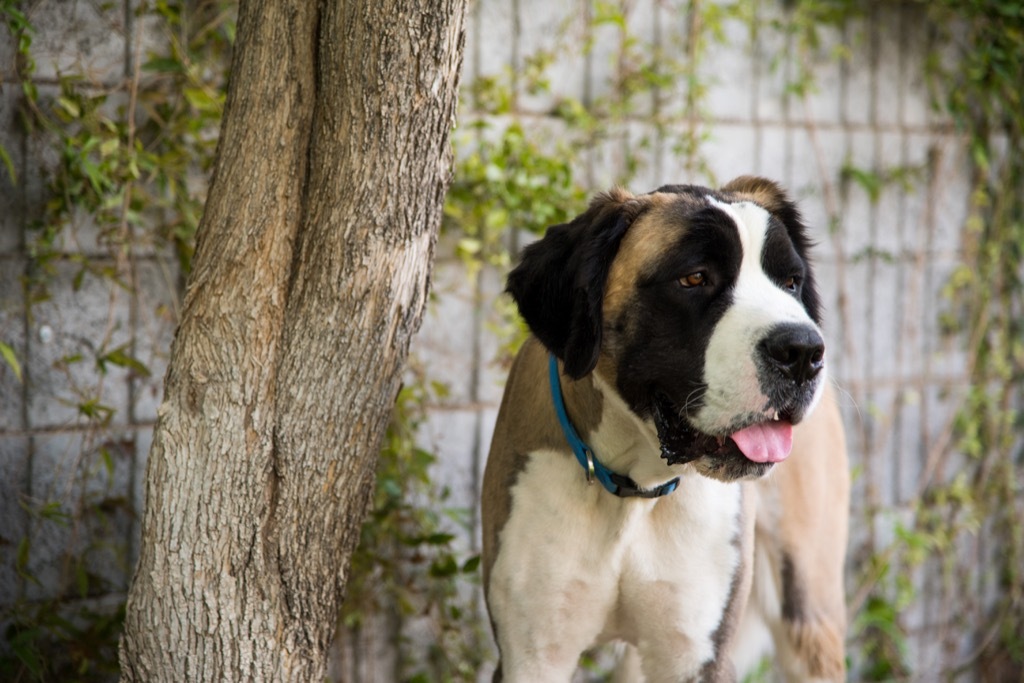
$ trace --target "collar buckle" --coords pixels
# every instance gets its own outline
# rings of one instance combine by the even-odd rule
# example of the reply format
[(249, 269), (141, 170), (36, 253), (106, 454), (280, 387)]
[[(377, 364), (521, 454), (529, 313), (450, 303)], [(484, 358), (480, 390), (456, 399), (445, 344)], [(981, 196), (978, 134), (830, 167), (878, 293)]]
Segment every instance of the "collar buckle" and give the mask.
[(593, 454), (589, 447), (584, 447), (583, 450), (586, 456), (586, 476), (588, 484), (593, 484), (596, 477), (596, 469)]

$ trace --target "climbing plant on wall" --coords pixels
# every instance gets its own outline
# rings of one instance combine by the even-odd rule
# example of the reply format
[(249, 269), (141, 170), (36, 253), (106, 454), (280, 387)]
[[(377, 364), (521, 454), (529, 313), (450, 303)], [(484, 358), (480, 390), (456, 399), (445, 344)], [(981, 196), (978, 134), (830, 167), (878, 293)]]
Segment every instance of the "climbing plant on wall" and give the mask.
[[(971, 173), (970, 213), (961, 230), (962, 261), (945, 286), (947, 308), (938, 314), (947, 334), (958, 336), (967, 358), (967, 380), (949, 438), (930, 454), (911, 520), (896, 525), (895, 540), (872, 550), (860, 574), (855, 623), (857, 670), (865, 680), (888, 680), (916, 675), (906, 659), (906, 627), (902, 615), (922, 596), (910, 576), (930, 562), (942, 576), (940, 600), (954, 606), (956, 616), (937, 637), (954, 650), (962, 645), (963, 631), (976, 633), (969, 654), (954, 655), (957, 669), (944, 672), (950, 676), (976, 670), (985, 681), (1013, 680), (1024, 668), (1024, 458), (1021, 409), (1024, 405), (1024, 262), (1024, 159), (1018, 153), (1024, 132), (1020, 74), (1024, 72), (1024, 7), (1021, 3), (972, 0), (906, 3), (870, 3), (859, 0), (801, 0), (790, 3), (789, 20), (783, 27), (798, 47), (793, 92), (804, 97), (814, 88), (815, 60), (821, 60), (821, 28), (846, 29), (848, 38), (857, 39), (850, 25), (875, 13), (903, 8), (928, 25), (929, 39), (926, 67), (934, 109), (951, 118), (968, 151)], [(843, 179), (858, 183), (877, 202), (882, 187), (896, 182), (903, 192), (913, 189), (922, 174), (918, 169), (864, 169), (846, 164)], [(833, 46), (833, 58), (845, 59), (851, 52), (849, 42)]]
[[(68, 440), (60, 463), (37, 464), (37, 479), (53, 477), (67, 481), (22, 492), (19, 502), (30, 520), (24, 536), (16, 539), (16, 568), (25, 589), (21, 596), (5, 596), (0, 619), (5, 625), (0, 674), (5, 680), (93, 680), (117, 671), (117, 641), (123, 616), (123, 582), (130, 573), (126, 530), (136, 510), (124, 491), (135, 443), (106, 392), (113, 372), (142, 379), (151, 371), (136, 355), (134, 339), (125, 342), (116, 317), (139, 287), (138, 256), (154, 252), (174, 254), (180, 268), (187, 269), (203, 197), (202, 177), (211, 169), (233, 30), (231, 13), (224, 3), (159, 3), (131, 17), (160, 31), (159, 53), (148, 53), (138, 41), (128, 46), (130, 68), (122, 81), (103, 82), (73, 68), (58, 72), (56, 79), (37, 81), (33, 47), (36, 31), (25, 3), (3, 2), (0, 9), (10, 43), (18, 47), (10, 64), (4, 64), (4, 80), (20, 85), (17, 124), (32, 157), (23, 162), (32, 172), (20, 175), (8, 152), (3, 153), (9, 181), (23, 188), (30, 174), (46, 187), (45, 201), (26, 208), (22, 236), (27, 264), (22, 273), (26, 319), (33, 322), (52, 298), (85, 291), (106, 292), (110, 311), (94, 310), (95, 317), (106, 322), (98, 335), (34, 323), (41, 347), (59, 337), (75, 339), (75, 349), (53, 361), (55, 403), (60, 403), (68, 425), (56, 438)], [(15, 368), (24, 365), (19, 348), (3, 343), (4, 359)], [(99, 12), (100, 20), (120, 24), (123, 8), (113, 6)], [(49, 368), (34, 366), (37, 376), (25, 375), (18, 379), (43, 384)], [(40, 432), (33, 440), (37, 445), (48, 438)], [(38, 553), (49, 560), (32, 560)]]
[[(944, 514), (924, 515), (919, 524), (935, 533), (948, 534), (955, 544), (957, 534), (976, 534), (985, 540), (978, 555), (988, 564), (988, 574), (978, 588), (992, 587), (999, 596), (980, 617), (986, 628), (972, 654), (991, 680), (1007, 680), (1024, 669), (1024, 449), (1022, 438), (1024, 399), (1024, 157), (1018, 153), (1024, 142), (1024, 106), (1019, 77), (1024, 71), (1024, 7), (1018, 2), (983, 2), (979, 0), (945, 0), (928, 4), (929, 17), (936, 28), (937, 41), (957, 47), (952, 65), (935, 58), (931, 64), (935, 100), (947, 110), (967, 141), (972, 167), (971, 211), (963, 230), (963, 263), (954, 273), (946, 289), (951, 305), (945, 320), (965, 333), (971, 384), (955, 424), (956, 448), (967, 456), (967, 467), (951, 486), (929, 491), (925, 505), (937, 499), (946, 503)], [(953, 586), (975, 558), (957, 556), (950, 564), (948, 577)]]

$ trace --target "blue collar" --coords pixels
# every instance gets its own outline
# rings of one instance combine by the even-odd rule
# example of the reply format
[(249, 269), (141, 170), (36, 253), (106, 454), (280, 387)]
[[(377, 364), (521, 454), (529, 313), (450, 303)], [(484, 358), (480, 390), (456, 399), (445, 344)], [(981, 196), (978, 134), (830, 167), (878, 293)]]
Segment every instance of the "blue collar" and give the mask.
[(677, 488), (679, 481), (678, 477), (651, 489), (644, 489), (629, 477), (614, 473), (596, 459), (591, 448), (580, 438), (567, 415), (561, 390), (557, 360), (554, 355), (549, 355), (549, 373), (551, 392), (558, 418), (564, 434), (579, 463), (586, 470), (588, 483), (592, 483), (595, 478), (610, 492), (616, 496), (627, 497), (655, 498), (669, 494)]

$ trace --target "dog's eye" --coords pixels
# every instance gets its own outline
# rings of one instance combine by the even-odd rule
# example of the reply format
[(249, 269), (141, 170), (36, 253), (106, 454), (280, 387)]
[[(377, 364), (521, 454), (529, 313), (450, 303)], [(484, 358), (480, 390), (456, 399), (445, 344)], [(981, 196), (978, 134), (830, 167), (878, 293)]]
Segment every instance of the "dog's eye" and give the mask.
[(797, 292), (800, 287), (801, 283), (801, 277), (793, 275), (789, 277), (784, 281), (783, 286), (786, 290), (793, 293)]
[(707, 275), (703, 272), (694, 272), (679, 279), (679, 283), (685, 288), (689, 288), (707, 286), (708, 282)]

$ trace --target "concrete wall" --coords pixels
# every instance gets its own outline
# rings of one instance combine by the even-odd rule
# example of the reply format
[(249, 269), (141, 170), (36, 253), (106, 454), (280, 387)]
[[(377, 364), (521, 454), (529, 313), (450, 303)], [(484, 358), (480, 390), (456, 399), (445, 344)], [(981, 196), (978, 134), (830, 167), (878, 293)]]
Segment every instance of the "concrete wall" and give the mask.
[[(694, 171), (663, 136), (629, 185), (638, 192), (671, 182), (723, 183), (738, 174), (757, 173), (778, 179), (796, 196), (819, 241), (817, 256), (834, 374), (841, 388), (856, 476), (850, 562), (851, 598), (858, 608), (856, 579), (867, 548), (892, 536), (894, 522), (907, 515), (931, 455), (944, 447), (957, 398), (964, 387), (965, 359), (937, 331), (937, 315), (945, 305), (939, 292), (957, 261), (968, 192), (967, 166), (961, 142), (931, 109), (922, 74), (927, 38), (913, 9), (877, 10), (841, 34), (824, 30), (822, 56), (841, 43), (854, 45), (847, 61), (821, 58), (814, 91), (806, 98), (789, 94), (785, 86), (794, 76), (795, 39), (768, 29), (784, 3), (752, 2), (757, 33), (739, 20), (725, 22), (725, 42), (709, 44), (697, 75), (708, 87), (697, 118), (676, 120), (674, 127), (692, 126), (707, 137), (699, 149), (707, 167)], [(78, 594), (74, 572), (66, 572), (67, 551), (86, 550), (86, 570), (103, 579), (90, 584), (88, 601), (115, 602), (125, 589), (137, 543), (142, 476), (178, 299), (179, 276), (172, 258), (155, 250), (122, 264), (98, 247), (90, 224), (72, 226), (49, 281), (50, 299), (30, 306), (20, 281), (35, 274), (28, 257), (32, 226), (47, 198), (47, 172), (54, 162), (46, 134), (26, 134), (15, 120), (19, 89), (10, 83), (11, 46), (0, 39), (4, 83), (0, 99), (0, 143), (10, 152), (20, 176), (16, 186), (0, 172), (0, 338), (13, 347), (24, 365), (24, 382), (0, 365), (0, 603)], [(450, 394), (432, 409), (423, 439), (442, 456), (438, 478), (453, 487), (453, 504), (474, 507), (505, 370), (494, 361), (499, 342), (489, 330), (504, 273), (486, 269), (474, 279), (442, 248), (434, 279), (437, 298), (413, 351), (432, 377), (449, 383)], [(39, 88), (48, 97), (62, 71), (85, 70), (103, 87), (128, 74), (134, 44), (144, 37), (132, 16), (133, 1), (108, 10), (86, 1), (41, 0), (30, 7)], [(535, 0), (479, 0), (471, 9), (464, 82), (518, 68), (534, 50), (555, 45), (560, 27), (587, 14), (582, 4)], [(550, 93), (519, 96), (514, 114), (539, 136), (551, 128), (550, 107), (561, 95), (590, 99), (607, 92), (617, 33), (601, 27), (592, 52), (575, 49), (553, 67)], [(935, 600), (922, 600), (907, 613), (912, 659), (921, 681), (956, 658), (966, 644), (936, 637), (952, 615)], [(672, 3), (640, 0), (631, 4), (630, 25), (638, 35), (682, 56), (687, 53), (688, 15)], [(623, 149), (651, 129), (638, 117), (616, 138), (589, 154), (579, 173), (595, 193), (622, 180)], [(842, 170), (848, 166), (878, 172), (893, 168), (914, 169), (912, 186), (885, 185), (876, 199)], [(153, 371), (150, 378), (113, 365), (102, 373), (89, 358), (124, 344)], [(76, 285), (80, 253), (117, 268), (134, 287), (131, 291), (88, 275)], [(75, 406), (93, 398), (114, 409), (109, 424), (100, 427), (83, 420)], [(662, 90), (661, 106), (681, 112), (685, 83)], [(16, 572), (16, 548), (23, 537), (30, 541), (27, 569), (38, 584)], [(65, 517), (61, 525), (28, 511), (50, 500)], [(90, 522), (82, 512), (98, 505), (107, 512), (105, 523)]]
[[(144, 468), (174, 324), (180, 277), (172, 255), (143, 249), (130, 260), (119, 260), (99, 242), (97, 226), (84, 217), (75, 217), (57, 242), (58, 257), (45, 269), (30, 261), (57, 157), (53, 136), (42, 131), (26, 132), (19, 109), (25, 105), (14, 72), (14, 45), (5, 29), (0, 36), (0, 141), (16, 168), (17, 182), (0, 172), (0, 339), (12, 347), (22, 367), (21, 382), (7, 365), (0, 367), (0, 607), (6, 608), (18, 601), (64, 599), (69, 617), (83, 609), (110, 610), (123, 600), (136, 552)], [(34, 80), (44, 107), (57, 95), (59, 77), (79, 73), (94, 93), (118, 88), (131, 70), (132, 49), (143, 36), (133, 0), (107, 6), (83, 1), (45, 0), (23, 6), (33, 27)], [(101, 369), (94, 360), (121, 347), (150, 368), (149, 377), (113, 363)], [(83, 271), (86, 259), (92, 268), (115, 269), (123, 286)], [(96, 419), (86, 419), (81, 409), (95, 409)], [(46, 288), (26, 285), (31, 282), (46, 282)]]

